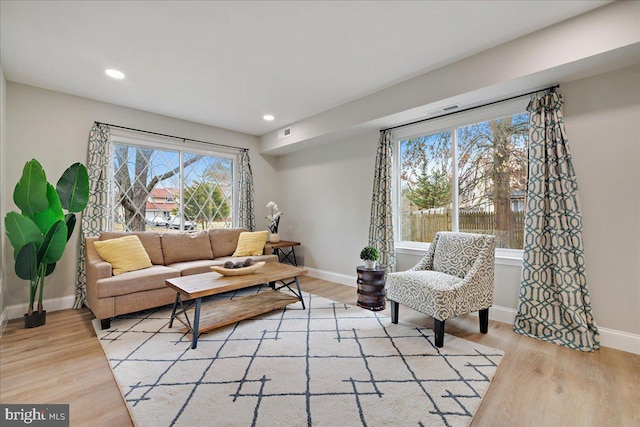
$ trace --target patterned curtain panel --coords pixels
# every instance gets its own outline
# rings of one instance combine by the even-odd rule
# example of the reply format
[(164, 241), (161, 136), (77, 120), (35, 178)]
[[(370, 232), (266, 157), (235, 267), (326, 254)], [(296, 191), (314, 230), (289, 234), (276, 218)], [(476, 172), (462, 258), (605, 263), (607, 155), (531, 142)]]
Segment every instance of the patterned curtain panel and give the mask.
[(392, 186), (392, 159), (393, 145), (390, 131), (381, 132), (378, 146), (375, 166), (371, 212), (369, 235), (369, 245), (376, 247), (380, 253), (379, 263), (385, 268), (387, 272), (394, 272), (396, 267), (396, 259), (395, 255), (392, 208), (391, 190)]
[(86, 303), (85, 243), (85, 237), (97, 236), (103, 231), (107, 231), (107, 224), (110, 210), (108, 204), (108, 175), (110, 132), (109, 126), (95, 123), (90, 132), (87, 168), (89, 173), (90, 191), (88, 204), (82, 215), (81, 226), (81, 240), (78, 260), (76, 290), (74, 308), (79, 309)]
[(239, 226), (247, 229), (251, 231), (255, 231), (254, 189), (252, 173), (248, 151), (243, 151), (240, 155), (240, 170), (239, 193)]
[(581, 213), (578, 188), (563, 121), (562, 109), (563, 97), (553, 91), (541, 97), (534, 96), (529, 104), (530, 120), (528, 181), (522, 280), (520, 286), (519, 305), (513, 331), (521, 334), (582, 351), (592, 351), (599, 348), (599, 333), (592, 314), (585, 273)]

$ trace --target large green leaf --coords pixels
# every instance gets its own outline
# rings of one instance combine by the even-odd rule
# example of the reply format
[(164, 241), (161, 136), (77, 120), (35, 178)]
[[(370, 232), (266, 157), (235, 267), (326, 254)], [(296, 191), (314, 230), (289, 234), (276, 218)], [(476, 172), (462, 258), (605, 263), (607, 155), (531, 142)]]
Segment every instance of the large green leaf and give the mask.
[(60, 220), (51, 227), (42, 244), (38, 252), (38, 262), (40, 263), (53, 264), (60, 260), (63, 254), (67, 240), (67, 227), (64, 221)]
[(37, 263), (36, 247), (34, 243), (29, 243), (19, 250), (15, 264), (15, 272), (21, 279), (28, 280), (34, 280), (38, 276)]
[(29, 218), (16, 212), (9, 212), (5, 217), (5, 225), (6, 233), (14, 249), (14, 259), (16, 259), (21, 249), (29, 243), (35, 243), (36, 249), (40, 247), (44, 239), (44, 237), (37, 225)]
[(35, 213), (34, 218), (35, 222), (44, 235), (46, 234), (52, 225), (56, 222), (64, 219), (64, 214), (58, 194), (55, 188), (51, 184), (47, 183), (47, 191), (46, 196), (48, 200), (48, 207), (40, 212)]
[(22, 177), (16, 185), (13, 196), (15, 204), (19, 207), (24, 215), (33, 218), (34, 214), (47, 208), (48, 202), (46, 195), (47, 189), (47, 184), (45, 172), (40, 164), (37, 160), (33, 159), (27, 162), (23, 170)]
[(67, 226), (67, 241), (69, 240), (74, 230), (76, 222), (76, 215), (72, 213), (69, 213), (65, 215), (64, 219)]
[(87, 206), (89, 195), (89, 182), (88, 173), (86, 167), (80, 163), (75, 163), (66, 170), (61, 177), (56, 186), (57, 191), (63, 208), (70, 212), (80, 212)]
[(55, 263), (51, 264), (47, 264), (45, 272), (45, 276), (49, 276), (55, 269), (56, 265)]

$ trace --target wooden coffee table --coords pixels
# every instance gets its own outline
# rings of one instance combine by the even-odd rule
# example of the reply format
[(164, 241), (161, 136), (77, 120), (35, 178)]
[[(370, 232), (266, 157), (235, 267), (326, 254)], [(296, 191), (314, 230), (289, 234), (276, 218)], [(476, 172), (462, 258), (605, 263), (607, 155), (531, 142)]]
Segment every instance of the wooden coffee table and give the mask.
[[(304, 310), (305, 308), (297, 277), (308, 273), (306, 269), (273, 262), (269, 262), (254, 273), (238, 276), (223, 276), (214, 272), (185, 276), (166, 280), (166, 285), (177, 292), (169, 324), (171, 329), (174, 318), (184, 324), (192, 334), (192, 349), (196, 349), (199, 334), (204, 332), (280, 308), (300, 301)], [(221, 293), (249, 287), (265, 283), (269, 283), (271, 290), (229, 300), (213, 305), (213, 310), (200, 319), (202, 298)], [(192, 325), (186, 313), (194, 304), (195, 308)], [(277, 288), (276, 282), (292, 279), (294, 280)], [(295, 296), (277, 291), (284, 287), (288, 288)], [(289, 288), (294, 282), (296, 286), (296, 290)], [(185, 322), (178, 316), (184, 313)]]

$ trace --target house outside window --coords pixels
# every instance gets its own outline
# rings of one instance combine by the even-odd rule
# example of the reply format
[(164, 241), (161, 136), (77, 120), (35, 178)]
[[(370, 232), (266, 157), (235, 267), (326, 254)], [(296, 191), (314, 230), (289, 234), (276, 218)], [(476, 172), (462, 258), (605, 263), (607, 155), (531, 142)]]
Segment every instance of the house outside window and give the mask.
[(179, 188), (153, 188), (149, 194), (146, 204), (146, 213), (145, 217), (148, 223), (149, 222), (156, 225), (161, 225), (168, 224), (172, 214), (177, 211), (178, 206), (174, 199), (179, 196)]
[(528, 114), (526, 110), (527, 100), (521, 99), (433, 120), (395, 130), (394, 183), (396, 247), (426, 249), (437, 231), (454, 231), (496, 235), (497, 256), (521, 257), (524, 240), (524, 225), (527, 166)]
[(176, 143), (171, 141), (141, 138), (115, 133), (112, 138), (110, 169), (111, 182), (110, 191), (110, 203), (114, 207), (109, 227), (116, 231), (143, 231), (206, 230), (210, 228), (230, 228), (234, 226), (237, 195), (236, 179), (234, 175), (236, 168), (236, 154), (216, 152), (204, 148), (199, 144)]

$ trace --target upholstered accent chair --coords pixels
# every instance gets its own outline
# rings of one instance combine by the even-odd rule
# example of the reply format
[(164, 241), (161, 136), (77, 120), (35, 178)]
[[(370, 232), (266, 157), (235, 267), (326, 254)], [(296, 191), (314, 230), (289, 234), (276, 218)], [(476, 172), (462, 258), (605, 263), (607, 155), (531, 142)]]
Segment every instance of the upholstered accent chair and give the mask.
[(437, 232), (426, 254), (415, 266), (406, 271), (386, 274), (386, 295), (391, 304), (391, 313), (392, 323), (398, 323), (399, 303), (434, 318), (435, 346), (443, 347), (445, 323), (447, 319), (479, 311), (480, 331), (486, 334), (488, 330), (488, 312), (493, 303), (494, 283), (495, 236), (465, 233)]

